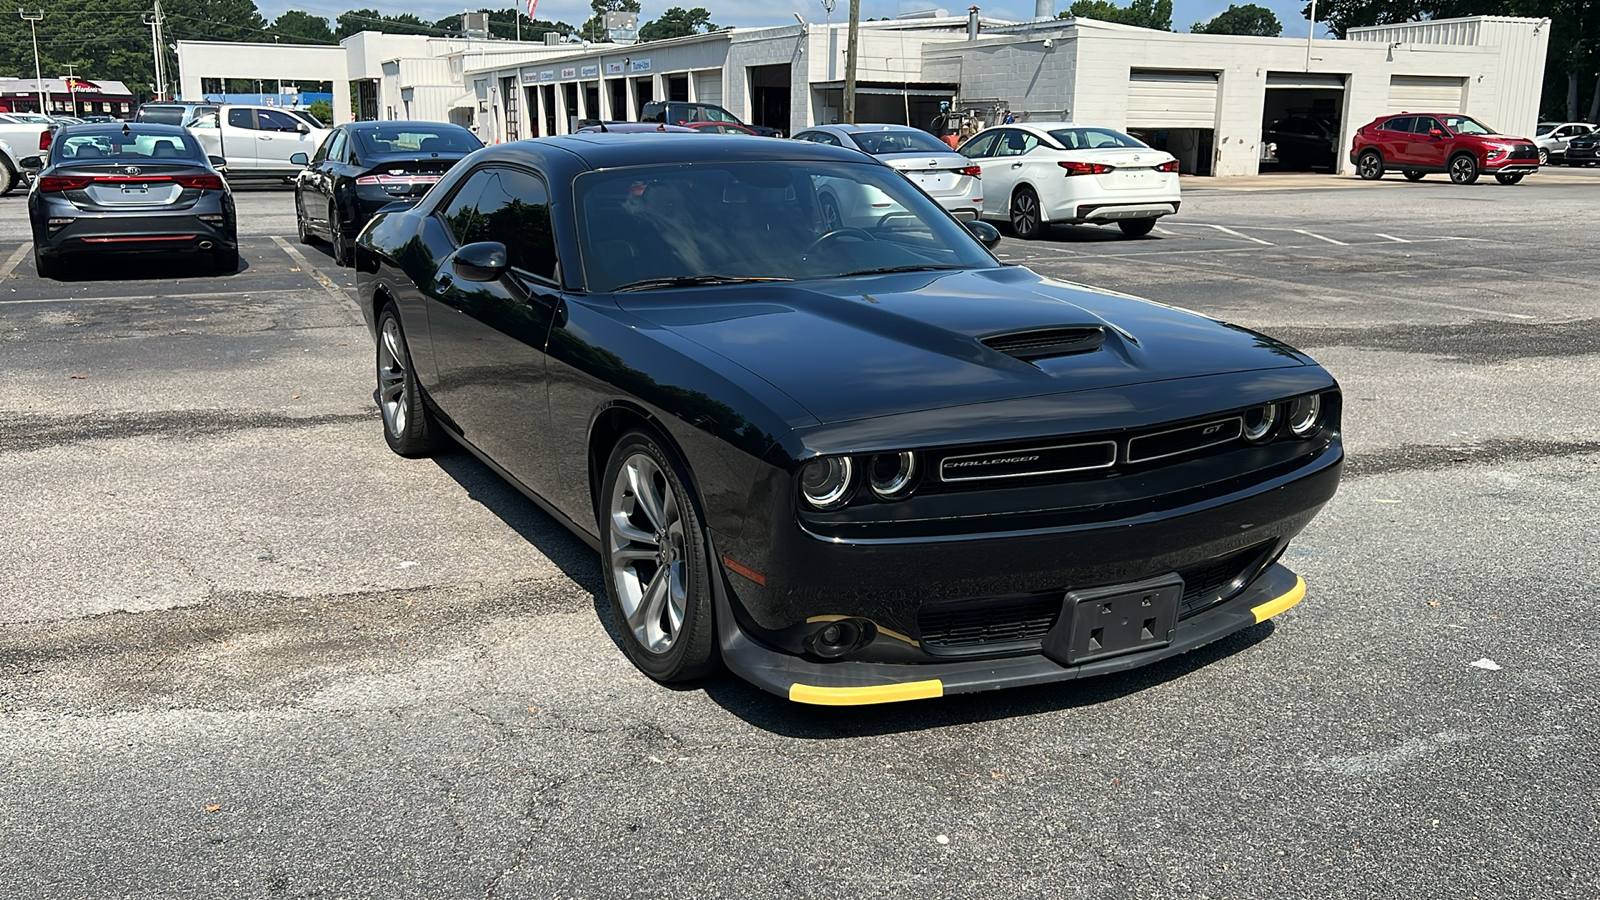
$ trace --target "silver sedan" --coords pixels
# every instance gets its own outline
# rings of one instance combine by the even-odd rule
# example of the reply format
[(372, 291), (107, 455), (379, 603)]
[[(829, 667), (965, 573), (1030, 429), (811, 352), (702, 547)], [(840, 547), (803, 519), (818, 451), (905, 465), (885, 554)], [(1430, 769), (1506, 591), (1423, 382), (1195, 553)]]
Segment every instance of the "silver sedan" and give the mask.
[[(815, 126), (797, 133), (795, 139), (855, 149), (873, 156), (899, 171), (958, 219), (965, 221), (977, 220), (982, 206), (981, 168), (930, 133), (914, 127), (891, 124)], [(871, 198), (857, 198), (868, 205), (866, 209), (840, 209), (841, 224), (855, 224), (845, 220), (858, 219), (871, 213)]]

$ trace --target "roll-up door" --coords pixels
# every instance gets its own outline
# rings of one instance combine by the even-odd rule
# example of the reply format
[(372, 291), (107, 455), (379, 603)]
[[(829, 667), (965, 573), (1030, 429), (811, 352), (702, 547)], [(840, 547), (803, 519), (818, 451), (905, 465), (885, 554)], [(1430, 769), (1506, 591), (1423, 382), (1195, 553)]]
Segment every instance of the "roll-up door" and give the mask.
[(720, 70), (704, 72), (698, 72), (694, 73), (697, 102), (722, 105), (722, 74)]
[(1215, 127), (1218, 97), (1218, 74), (1213, 72), (1184, 72), (1136, 69), (1131, 71), (1128, 92), (1128, 128), (1190, 128), (1211, 129)]
[(1414, 76), (1394, 75), (1391, 79), (1388, 112), (1413, 112), (1458, 113), (1463, 111), (1465, 79), (1456, 77)]

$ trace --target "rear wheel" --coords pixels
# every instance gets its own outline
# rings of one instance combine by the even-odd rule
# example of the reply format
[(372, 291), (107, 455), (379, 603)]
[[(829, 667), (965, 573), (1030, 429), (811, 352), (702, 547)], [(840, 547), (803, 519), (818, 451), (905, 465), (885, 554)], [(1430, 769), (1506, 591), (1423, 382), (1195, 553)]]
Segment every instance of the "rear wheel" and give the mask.
[(296, 206), (298, 239), (301, 244), (311, 244), (313, 239), (305, 213), (303, 198), (297, 191)]
[(62, 272), (62, 267), (60, 259), (54, 256), (43, 254), (36, 246), (34, 252), (35, 266), (38, 275), (43, 278), (60, 279)]
[(1541, 166), (1549, 165), (1549, 154), (1547, 149), (1542, 147), (1538, 149), (1538, 161)]
[(707, 676), (718, 669), (707, 543), (684, 468), (675, 454), (648, 432), (637, 430), (626, 432), (610, 454), (600, 495), (602, 510), (601, 528), (606, 556), (603, 566), (613, 617), (628, 656), (645, 675), (662, 682), (683, 682)]
[(1364, 180), (1376, 180), (1381, 179), (1385, 171), (1383, 159), (1377, 151), (1369, 150), (1358, 156), (1357, 168), (1359, 177)]
[(393, 452), (406, 457), (424, 457), (436, 449), (438, 442), (438, 427), (422, 398), (410, 359), (408, 346), (396, 306), (389, 302), (380, 313), (376, 354), (376, 368), (379, 406), (383, 422), (385, 440)]
[(1029, 240), (1038, 238), (1043, 233), (1043, 222), (1038, 197), (1032, 188), (1024, 186), (1017, 189), (1012, 196), (1010, 207), (1010, 222), (1015, 233), (1020, 239)]
[(343, 225), (339, 218), (336, 204), (329, 203), (328, 218), (331, 248), (333, 257), (337, 265), (345, 267), (352, 265), (351, 255), (347, 239), (343, 232)]
[(1415, 182), (1419, 181), (1423, 178), (1425, 173), (1417, 170), (1406, 170), (1404, 173), (1404, 177), (1409, 181)]
[(1460, 155), (1451, 160), (1449, 166), (1449, 175), (1453, 183), (1465, 185), (1475, 183), (1479, 176), (1479, 169), (1475, 159), (1469, 155)]
[(0, 161), (0, 196), (9, 195), (21, 181), (20, 177), (16, 171), (12, 169), (8, 161)]
[(1125, 219), (1118, 222), (1118, 226), (1127, 237), (1141, 237), (1151, 233), (1157, 220), (1153, 218)]
[(820, 207), (824, 233), (831, 233), (845, 226), (836, 200), (829, 195), (823, 195), (820, 199)]
[(1498, 182), (1504, 185), (1514, 185), (1520, 182), (1525, 177), (1525, 173), (1497, 173), (1495, 177)]

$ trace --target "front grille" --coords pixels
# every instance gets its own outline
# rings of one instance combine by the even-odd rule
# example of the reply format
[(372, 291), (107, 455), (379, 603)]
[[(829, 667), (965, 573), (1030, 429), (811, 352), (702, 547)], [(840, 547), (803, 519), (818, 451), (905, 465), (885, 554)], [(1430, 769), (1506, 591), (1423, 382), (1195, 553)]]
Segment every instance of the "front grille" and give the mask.
[(1157, 460), (1233, 441), (1242, 435), (1242, 418), (1235, 417), (1226, 419), (1192, 425), (1129, 439), (1126, 457), (1128, 464)]
[(1104, 343), (1105, 334), (1103, 326), (1070, 326), (1031, 330), (990, 336), (981, 339), (982, 343), (994, 350), (1023, 361), (1031, 361), (1098, 350)]
[(1537, 148), (1532, 146), (1515, 146), (1510, 149), (1508, 159), (1532, 159), (1536, 160), (1538, 156)]
[(940, 463), (939, 477), (946, 482), (955, 482), (1018, 478), (1078, 472), (1108, 468), (1115, 464), (1117, 452), (1115, 441), (1098, 442), (946, 457)]
[(918, 624), (922, 646), (930, 648), (977, 649), (1039, 642), (1054, 625), (1062, 606), (1062, 595), (1052, 594), (1036, 597), (928, 606), (919, 611)]

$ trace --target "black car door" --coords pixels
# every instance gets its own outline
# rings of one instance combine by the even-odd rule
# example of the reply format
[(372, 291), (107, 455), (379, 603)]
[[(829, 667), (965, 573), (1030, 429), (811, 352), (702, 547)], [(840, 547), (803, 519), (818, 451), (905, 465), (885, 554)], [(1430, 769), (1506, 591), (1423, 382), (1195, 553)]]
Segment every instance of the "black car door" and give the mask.
[(337, 151), (343, 147), (348, 133), (341, 129), (334, 131), (313, 156), (306, 172), (301, 174), (303, 210), (308, 221), (317, 223), (321, 229), (326, 230), (328, 221), (328, 200), (331, 196), (331, 184), (337, 170)]
[[(549, 211), (549, 190), (543, 178), (527, 169), (491, 165), (474, 172), (441, 211), (455, 246), (434, 275), (428, 314), (437, 381), (431, 395), (471, 443), (530, 489), (543, 494), (548, 417), (545, 347), (553, 321), (565, 307), (556, 282), (556, 252)], [(489, 282), (463, 280), (453, 269), (456, 252), (465, 245), (488, 241), (505, 244), (509, 266), (504, 276)]]

